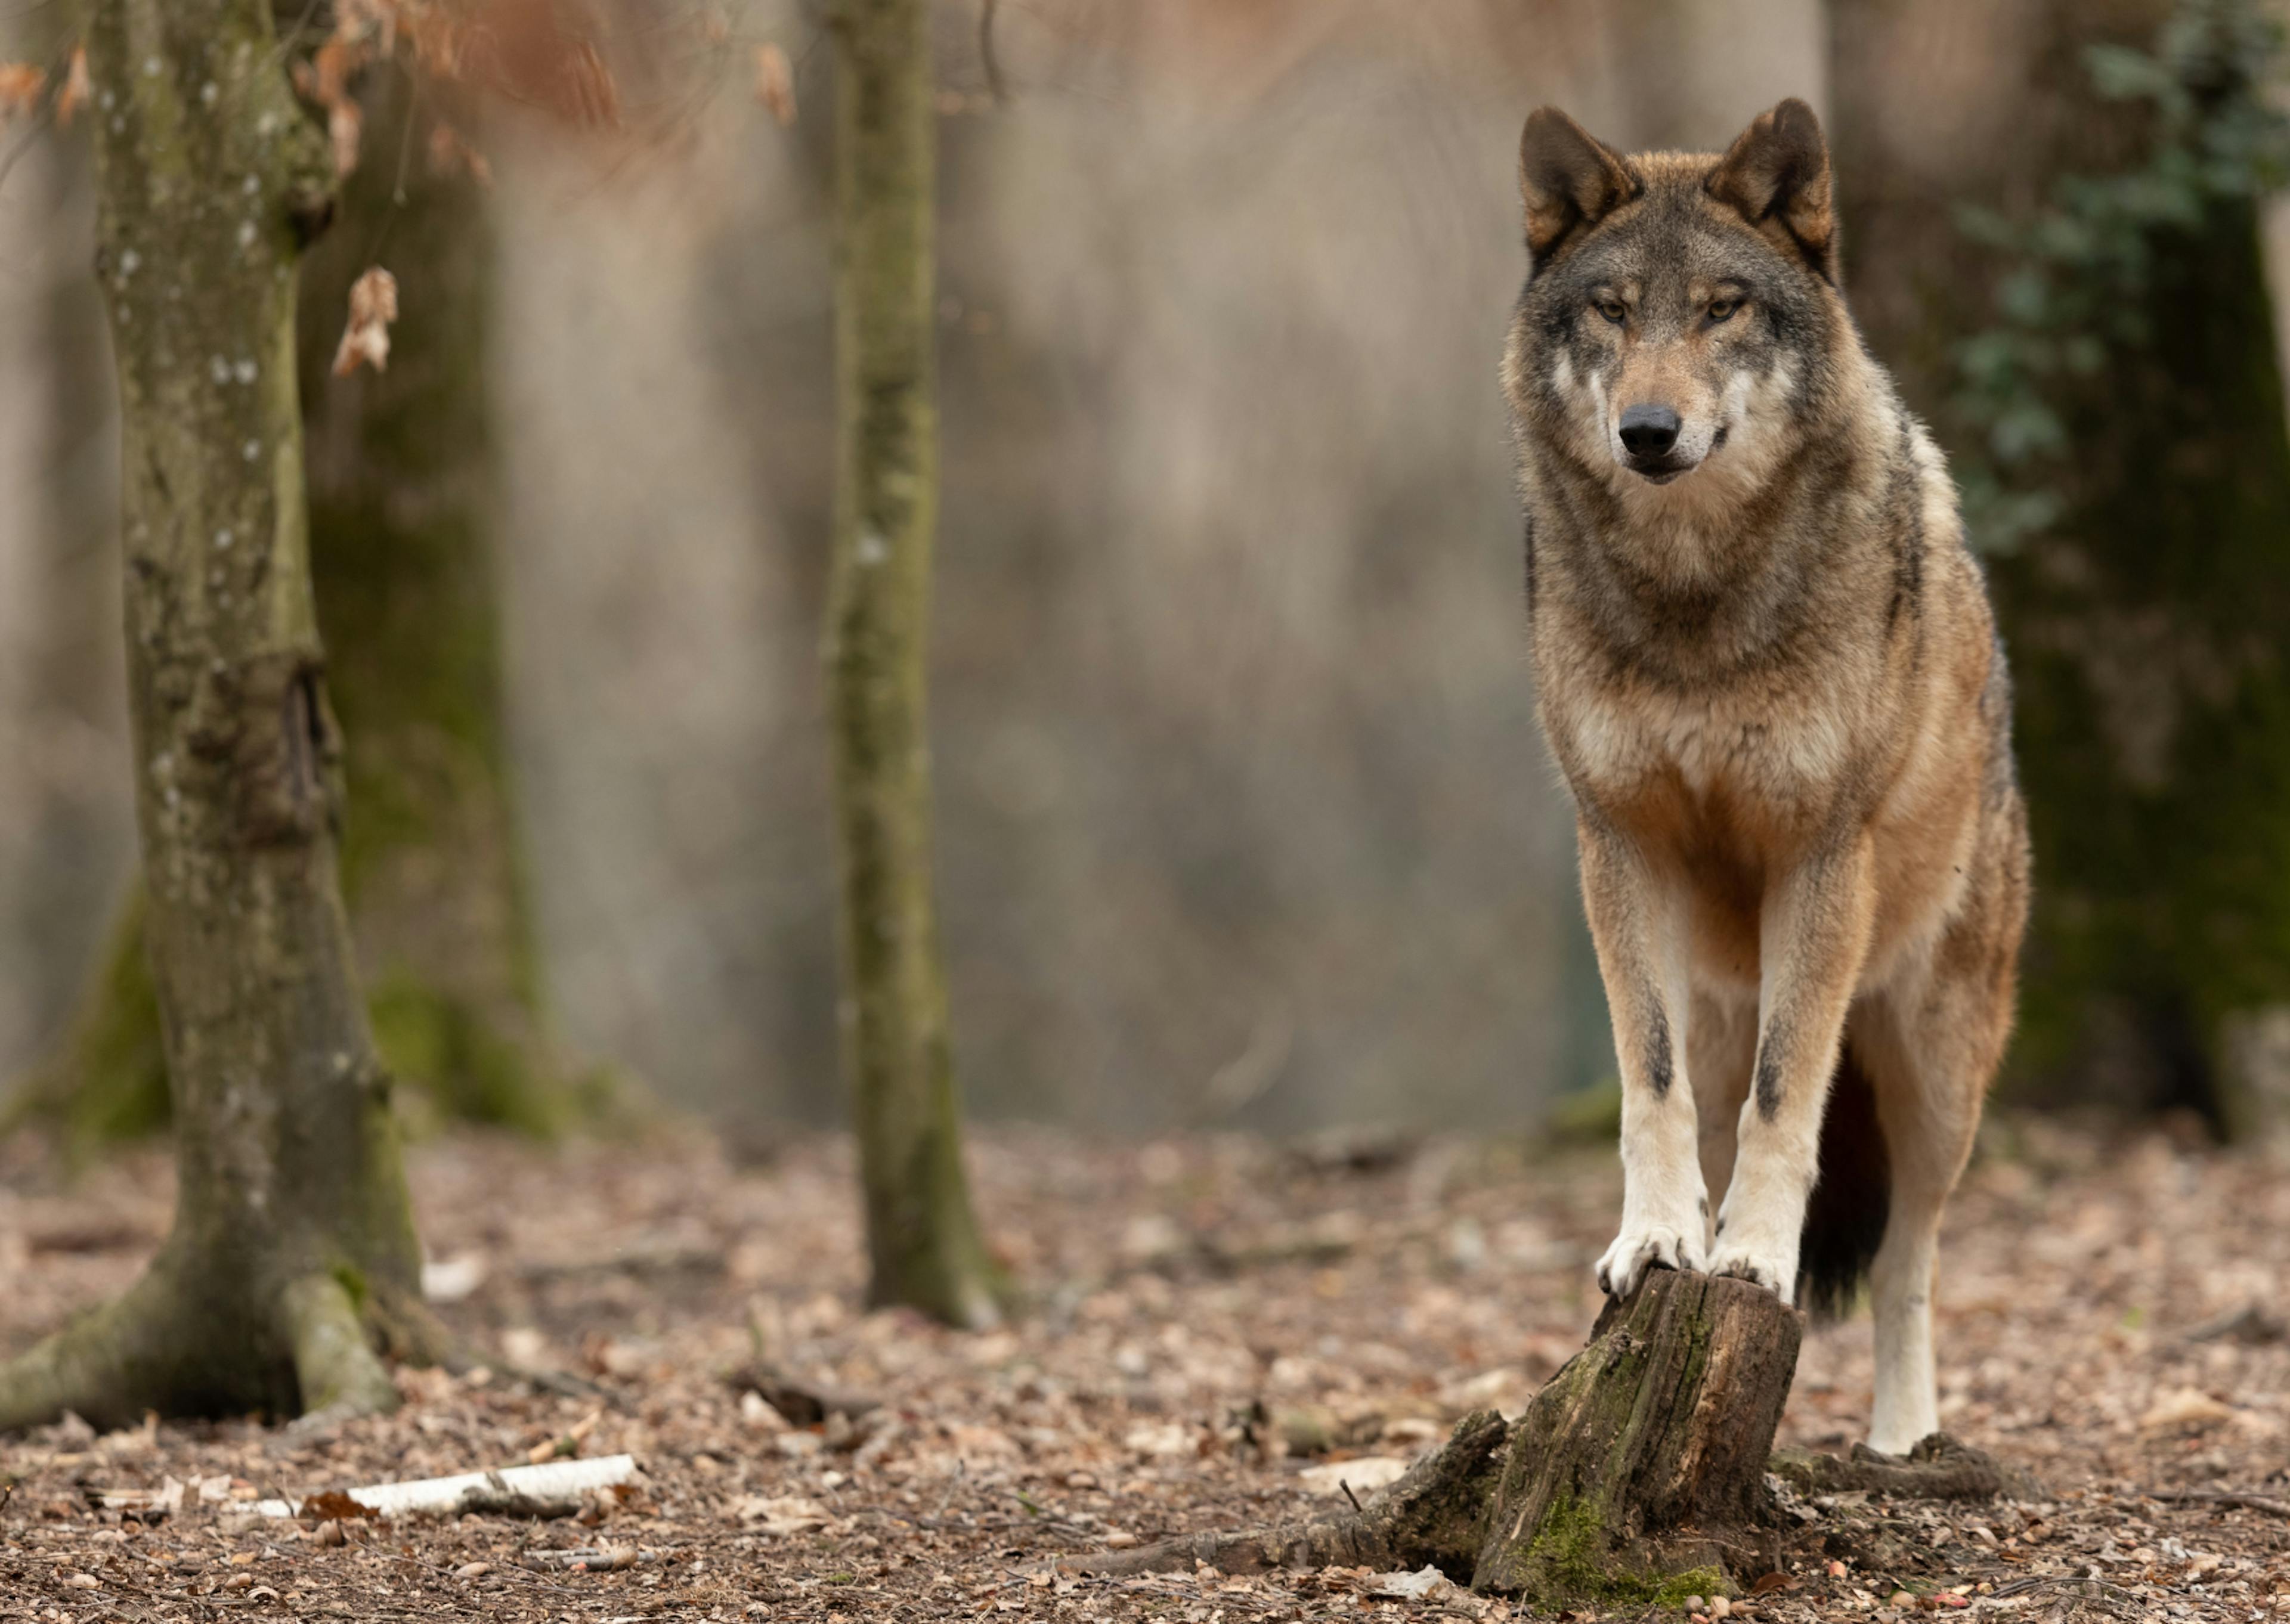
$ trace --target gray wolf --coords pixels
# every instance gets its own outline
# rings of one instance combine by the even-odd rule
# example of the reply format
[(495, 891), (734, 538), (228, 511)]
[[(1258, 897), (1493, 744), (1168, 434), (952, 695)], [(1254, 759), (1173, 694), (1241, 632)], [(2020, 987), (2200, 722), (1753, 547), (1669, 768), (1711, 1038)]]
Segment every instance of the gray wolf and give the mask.
[(1618, 154), (1553, 108), (1528, 118), (1520, 158), (1530, 268), (1502, 364), (1527, 524), (1527, 598), (1541, 723), (1576, 805), (1581, 886), (1612, 1016), (1622, 1080), (1621, 1231), (1597, 1267), (1603, 1289), (1623, 1296), (1653, 1268), (1709, 1270), (1835, 1308), (1868, 1276), (1877, 1329), (1871, 1445), (1897, 1454), (1936, 1428), (1931, 1312), (1941, 1210), (1962, 1169), (2010, 1027), (2030, 881), (2025, 818), (2011, 762), (2007, 669), (1942, 455), (1862, 343), (1842, 294), (1829, 153), (1813, 110), (1791, 99), (1757, 118), (1724, 155)]

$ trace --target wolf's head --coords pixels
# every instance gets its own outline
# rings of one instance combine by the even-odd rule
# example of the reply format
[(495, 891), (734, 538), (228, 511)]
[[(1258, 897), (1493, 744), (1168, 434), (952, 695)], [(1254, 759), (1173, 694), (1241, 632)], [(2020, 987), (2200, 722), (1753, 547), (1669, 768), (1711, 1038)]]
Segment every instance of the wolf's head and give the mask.
[(1664, 153), (1621, 156), (1555, 108), (1537, 109), (1525, 125), (1520, 171), (1532, 269), (1514, 325), (1504, 373), (1524, 432), (1563, 452), (1636, 511), (1734, 506), (1761, 488), (1804, 442), (1852, 332), (1836, 287), (1837, 249), (1828, 152), (1813, 110), (1792, 98), (1758, 117), (1722, 156)]

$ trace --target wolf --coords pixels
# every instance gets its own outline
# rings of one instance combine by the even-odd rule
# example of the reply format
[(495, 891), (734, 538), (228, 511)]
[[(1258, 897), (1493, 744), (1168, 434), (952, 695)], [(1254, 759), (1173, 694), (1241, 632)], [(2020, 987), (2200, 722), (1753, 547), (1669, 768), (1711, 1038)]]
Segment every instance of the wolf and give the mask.
[(1519, 158), (1529, 267), (1501, 364), (1525, 515), (1527, 604), (1541, 722), (1576, 807), (1581, 889), (1611, 1014), (1621, 1077), (1622, 1221), (1597, 1269), (1604, 1291), (1627, 1296), (1652, 1268), (1712, 1271), (1836, 1311), (1869, 1279), (1878, 1359), (1870, 1444), (1899, 1454), (1937, 1428), (1931, 1318), (1938, 1229), (2010, 1029), (2029, 888), (2029, 840), (2011, 753), (2006, 663), (1942, 456), (1862, 342), (1843, 295), (1829, 151), (1812, 108), (1792, 98), (1756, 118), (1723, 155), (1616, 152), (1550, 107), (1528, 117)]

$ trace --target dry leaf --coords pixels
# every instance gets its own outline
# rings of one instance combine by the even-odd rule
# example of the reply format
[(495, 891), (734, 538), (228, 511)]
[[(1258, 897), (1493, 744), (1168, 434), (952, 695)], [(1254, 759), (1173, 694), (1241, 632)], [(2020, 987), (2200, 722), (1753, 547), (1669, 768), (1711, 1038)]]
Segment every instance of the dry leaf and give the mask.
[(479, 187), (491, 188), (492, 175), (488, 161), (450, 125), (441, 119), (433, 125), (428, 140), (428, 159), (432, 172), (444, 177), (466, 172)]
[(734, 1513), (742, 1523), (769, 1535), (779, 1536), (806, 1532), (826, 1526), (831, 1519), (825, 1507), (816, 1500), (802, 1497), (773, 1497), (751, 1495), (744, 1497), (734, 1506)]
[(391, 274), (378, 266), (365, 271), (351, 287), (348, 301), (350, 314), (332, 368), (335, 376), (347, 376), (362, 362), (369, 362), (378, 372), (386, 369), (389, 348), (388, 326), (398, 316), (396, 284)]
[(2139, 1420), (2142, 1430), (2159, 1430), (2190, 1425), (2206, 1425), (2231, 1419), (2235, 1411), (2229, 1405), (2194, 1388), (2182, 1388), (2158, 1396)]
[(1393, 1600), (1424, 1600), (1440, 1597), (1455, 1587), (1436, 1566), (1428, 1565), (1414, 1572), (1397, 1572), (1374, 1574), (1360, 1581), (1359, 1589), (1363, 1595)]
[(1297, 1484), (1313, 1493), (1333, 1497), (1342, 1497), (1348, 1488), (1351, 1495), (1362, 1500), (1396, 1481), (1408, 1470), (1408, 1461), (1393, 1456), (1368, 1456), (1348, 1460), (1331, 1462), (1309, 1468), (1297, 1474)]
[(346, 98), (327, 107), (328, 133), (335, 173), (338, 178), (348, 176), (356, 168), (362, 128), (362, 112), (355, 100)]
[(45, 83), (45, 73), (36, 66), (27, 63), (0, 63), (0, 118), (35, 109)]
[(756, 95), (781, 127), (793, 125), (797, 114), (790, 61), (783, 49), (776, 44), (763, 44), (755, 48)]
[(583, 41), (568, 52), (564, 67), (572, 116), (581, 123), (614, 126), (621, 123), (621, 110), (617, 87), (596, 44)]
[(92, 99), (92, 88), (84, 44), (75, 46), (69, 60), (63, 85), (55, 102), (55, 117), (59, 127), (68, 127), (76, 113)]

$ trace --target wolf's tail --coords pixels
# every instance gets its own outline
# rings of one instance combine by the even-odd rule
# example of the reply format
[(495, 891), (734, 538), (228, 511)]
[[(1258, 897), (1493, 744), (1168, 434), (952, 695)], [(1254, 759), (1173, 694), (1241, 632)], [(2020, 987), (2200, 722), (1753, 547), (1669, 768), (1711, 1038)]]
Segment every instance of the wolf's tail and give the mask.
[(1842, 1047), (1823, 1116), (1819, 1143), (1817, 1179), (1808, 1203), (1801, 1240), (1798, 1300), (1818, 1318), (1838, 1318), (1847, 1312), (1883, 1239), (1888, 1216), (1890, 1191), (1889, 1156), (1871, 1085), (1848, 1040)]

